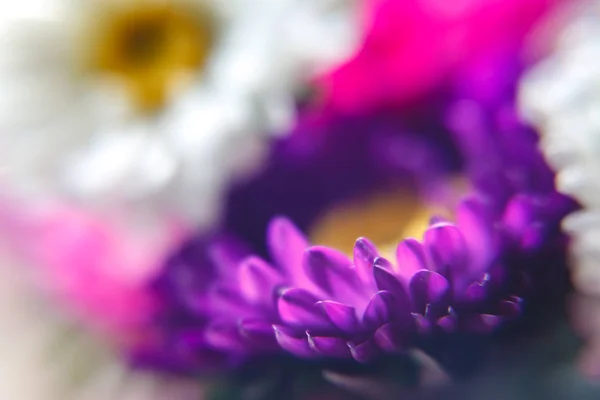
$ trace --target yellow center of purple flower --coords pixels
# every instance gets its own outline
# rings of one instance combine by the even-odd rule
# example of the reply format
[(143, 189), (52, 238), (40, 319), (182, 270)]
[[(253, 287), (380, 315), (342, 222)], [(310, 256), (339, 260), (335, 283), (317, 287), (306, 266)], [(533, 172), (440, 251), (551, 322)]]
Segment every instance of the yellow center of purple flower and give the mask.
[(378, 246), (384, 256), (389, 251), (394, 251), (398, 242), (407, 237), (421, 238), (429, 224), (430, 218), (434, 215), (448, 216), (448, 212), (439, 207), (426, 203), (413, 193), (400, 191), (393, 193), (381, 193), (362, 199), (339, 205), (325, 213), (309, 231), (311, 242), (336, 248), (351, 255), (354, 243), (358, 237), (365, 237)]
[(214, 39), (214, 27), (213, 20), (207, 12), (195, 12), (179, 2), (162, 2), (141, 0), (122, 3), (108, 7), (100, 12), (90, 29), (91, 46), (87, 46), (87, 63), (92, 71), (109, 75), (118, 79), (126, 88), (132, 103), (137, 110), (145, 113), (154, 112), (164, 106), (174, 85), (182, 79), (200, 71), (207, 61)]

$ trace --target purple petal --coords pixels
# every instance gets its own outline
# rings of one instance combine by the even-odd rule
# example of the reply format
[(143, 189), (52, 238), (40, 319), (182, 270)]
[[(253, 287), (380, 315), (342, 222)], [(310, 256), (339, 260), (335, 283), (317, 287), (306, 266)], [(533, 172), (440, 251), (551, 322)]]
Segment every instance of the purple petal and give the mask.
[(279, 315), (282, 321), (292, 326), (302, 327), (303, 329), (314, 328), (332, 327), (329, 322), (315, 306), (319, 300), (309, 292), (303, 289), (296, 288), (292, 288), (286, 290), (281, 294), (277, 304)]
[(262, 348), (273, 348), (276, 344), (276, 342), (273, 327), (271, 323), (262, 320), (252, 319), (247, 319), (239, 321), (238, 326), (239, 332), (242, 337), (248, 340), (254, 346), (259, 346)]
[(506, 318), (511, 319), (516, 317), (520, 315), (522, 311), (522, 307), (520, 299), (518, 298), (514, 301), (505, 300), (500, 302), (498, 306), (498, 314)]
[(344, 254), (336, 250), (321, 246), (313, 246), (305, 251), (303, 263), (304, 269), (309, 279), (326, 293), (340, 299), (352, 298), (355, 291), (361, 287), (358, 277), (349, 258)]
[(373, 343), (369, 340), (361, 343), (354, 343), (350, 342), (347, 344), (350, 350), (352, 357), (357, 361), (361, 363), (366, 363), (371, 361), (377, 354), (377, 350)]
[(251, 256), (243, 260), (239, 268), (238, 275), (240, 288), (242, 293), (249, 301), (254, 302), (266, 301), (272, 304), (272, 297), (273, 291), (283, 280), (281, 274), (265, 261), (255, 256)]
[(445, 275), (449, 273), (455, 274), (459, 273), (468, 268), (468, 253), (465, 241), (463, 235), (456, 226), (449, 224), (438, 224), (427, 229), (424, 236), (424, 245), (433, 262), (435, 271)]
[(479, 282), (475, 282), (467, 287), (464, 293), (461, 297), (466, 301), (470, 303), (477, 303), (485, 300), (488, 294), (488, 292), (484, 284)]
[(392, 314), (392, 310), (395, 305), (396, 300), (392, 294), (388, 291), (381, 290), (374, 295), (370, 300), (363, 315), (363, 321), (365, 325), (372, 328), (376, 328), (390, 321)]
[(413, 274), (420, 270), (428, 269), (425, 252), (422, 244), (415, 239), (409, 238), (399, 243), (396, 252), (399, 274), (404, 278), (408, 280), (411, 278)]
[(364, 283), (368, 283), (372, 281), (372, 269), (374, 261), (379, 256), (375, 245), (365, 238), (359, 238), (355, 243), (353, 251), (353, 260), (358, 275)]
[(450, 287), (448, 281), (441, 275), (432, 271), (419, 271), (414, 275), (409, 284), (410, 291), (416, 310), (421, 313), (425, 312), (426, 307), (431, 304), (437, 305), (438, 304), (445, 304)]
[(302, 269), (302, 260), (305, 249), (309, 247), (309, 243), (305, 237), (295, 226), (292, 222), (283, 217), (277, 217), (272, 219), (269, 225), (267, 235), (267, 240), (270, 253), (276, 264), (280, 267), (285, 270), (285, 275), (291, 277), (294, 284), (304, 287), (306, 282)]
[(304, 335), (301, 337), (297, 337), (292, 330), (282, 326), (273, 325), (273, 328), (277, 342), (283, 349), (297, 356), (305, 358), (313, 358), (317, 356), (314, 351), (309, 345), (307, 337)]
[(493, 229), (492, 221), (481, 203), (473, 199), (462, 201), (457, 210), (457, 222), (463, 235), (466, 244), (469, 250), (470, 260), (470, 276), (476, 276), (486, 271), (495, 256)]
[(322, 309), (324, 314), (334, 326), (338, 327), (341, 330), (346, 333), (354, 333), (360, 328), (360, 324), (357, 318), (355, 308), (339, 303), (332, 301), (321, 301), (316, 304)]
[(309, 332), (307, 332), (307, 336), (309, 345), (316, 353), (320, 354), (325, 357), (346, 358), (350, 357), (350, 352), (347, 344), (345, 340), (340, 338), (334, 337), (327, 337), (311, 336)]
[(403, 332), (391, 323), (389, 323), (380, 327), (374, 334), (374, 340), (378, 347), (387, 352), (395, 353), (403, 351), (407, 345), (410, 332)]
[(455, 331), (456, 331), (458, 323), (455, 317), (451, 315), (447, 315), (437, 320), (437, 325), (441, 328), (447, 333), (451, 333)]
[(207, 344), (217, 349), (229, 352), (233, 351), (244, 352), (249, 349), (243, 344), (244, 340), (240, 335), (238, 331), (237, 326), (224, 323), (214, 323), (207, 327), (206, 329), (204, 338)]
[(408, 295), (404, 287), (392, 272), (383, 267), (381, 267), (378, 261), (384, 259), (378, 258), (374, 266), (374, 275), (375, 281), (379, 290), (390, 292), (396, 301), (395, 307), (402, 310), (411, 310), (411, 303)]
[(466, 326), (468, 330), (480, 334), (486, 334), (490, 333), (499, 326), (502, 322), (502, 318), (496, 315), (484, 314), (477, 314), (468, 320)]

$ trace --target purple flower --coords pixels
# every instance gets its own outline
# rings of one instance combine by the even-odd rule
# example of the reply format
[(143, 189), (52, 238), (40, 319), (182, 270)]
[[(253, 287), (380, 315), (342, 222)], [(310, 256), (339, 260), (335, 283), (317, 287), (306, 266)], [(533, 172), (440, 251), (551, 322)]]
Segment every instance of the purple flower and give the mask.
[[(559, 230), (559, 220), (574, 205), (555, 191), (552, 181), (553, 176), (537, 150), (535, 133), (519, 121), (514, 112), (514, 78), (500, 75), (511, 69), (483, 61), (443, 100), (410, 110), (407, 115), (383, 111), (374, 115), (308, 118), (299, 122), (296, 134), (276, 147), (269, 166), (257, 178), (232, 190), (224, 229), (247, 244), (228, 237), (197, 237), (175, 255), (158, 277), (155, 288), (163, 306), (159, 322), (159, 335), (150, 342), (148, 359), (170, 369), (195, 371), (222, 365), (236, 365), (255, 356), (289, 353), (304, 359), (329, 358), (370, 362), (384, 355), (403, 353), (442, 336), (456, 334), (488, 334), (531, 309), (537, 312), (536, 304), (547, 305), (565, 289), (564, 239)], [(357, 206), (338, 205), (345, 201), (400, 189), (400, 198), (387, 196), (397, 208), (379, 200)], [(351, 250), (322, 245), (364, 226)], [(457, 174), (468, 183), (463, 200), (455, 204), (451, 181)], [(364, 225), (352, 223), (357, 215), (368, 222)], [(312, 246), (303, 231), (318, 239)], [(421, 229), (421, 215), (429, 220)], [(440, 204), (447, 215), (438, 216)], [(407, 218), (395, 220), (399, 212)], [(414, 224), (419, 230), (405, 230)], [(388, 226), (395, 236), (389, 238)], [(375, 225), (375, 234), (367, 231)]]

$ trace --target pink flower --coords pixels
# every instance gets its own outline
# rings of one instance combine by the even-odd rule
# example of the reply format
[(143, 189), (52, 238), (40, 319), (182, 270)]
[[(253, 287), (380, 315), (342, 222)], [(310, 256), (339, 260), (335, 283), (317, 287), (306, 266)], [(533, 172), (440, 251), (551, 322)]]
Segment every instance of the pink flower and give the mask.
[(517, 49), (534, 24), (560, 0), (365, 0), (364, 25), (365, 34), (362, 46), (353, 57), (323, 79), (328, 105), (343, 111), (351, 112), (376, 106), (382, 103), (401, 103), (418, 97), (431, 89), (463, 65), (487, 53)]
[(178, 224), (167, 221), (146, 221), (142, 224), (132, 224), (130, 220), (114, 215), (107, 216), (88, 212), (61, 204), (47, 204), (23, 207), (4, 201), (0, 206), (0, 212), (2, 233), (6, 236), (19, 256), (34, 268), (35, 282), (40, 284), (61, 302), (69, 312), (93, 328), (122, 338), (132, 334), (142, 327), (154, 305), (153, 299), (145, 289), (146, 284), (156, 273), (167, 253), (182, 240), (185, 231)]

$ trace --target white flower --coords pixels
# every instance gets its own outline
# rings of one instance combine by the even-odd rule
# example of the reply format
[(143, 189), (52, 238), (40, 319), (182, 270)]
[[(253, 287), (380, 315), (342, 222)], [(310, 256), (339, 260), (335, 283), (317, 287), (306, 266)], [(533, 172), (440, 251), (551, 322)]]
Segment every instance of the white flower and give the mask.
[(34, 290), (28, 279), (24, 279), (21, 268), (4, 261), (0, 270), (0, 325), (2, 333), (0, 367), (0, 399), (37, 400), (163, 400), (168, 399), (177, 400), (202, 399), (201, 388), (198, 384), (167, 376), (160, 376), (130, 369), (116, 353), (112, 352), (106, 342), (77, 329), (73, 322), (55, 313), (42, 298), (41, 293)]
[(573, 197), (581, 203), (584, 209), (574, 213), (564, 220), (563, 227), (573, 238), (571, 249), (572, 261), (572, 276), (576, 286), (583, 292), (600, 294), (600, 174), (600, 67), (600, 0), (585, 3), (574, 11), (576, 18), (562, 28), (554, 53), (525, 76), (520, 90), (523, 115), (538, 127), (541, 134), (541, 148), (548, 162), (557, 173), (556, 184), (559, 190)]
[(315, 73), (348, 55), (356, 41), (353, 0), (39, 0), (1, 1), (0, 6), (0, 156), (4, 181), (26, 196), (57, 197), (102, 207), (124, 206), (142, 212), (170, 214), (205, 228), (217, 218), (220, 195), (228, 181), (257, 167), (262, 157), (269, 132), (282, 132), (294, 116), (295, 94)]

